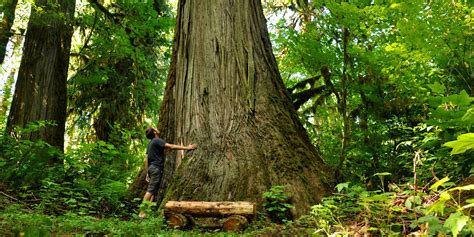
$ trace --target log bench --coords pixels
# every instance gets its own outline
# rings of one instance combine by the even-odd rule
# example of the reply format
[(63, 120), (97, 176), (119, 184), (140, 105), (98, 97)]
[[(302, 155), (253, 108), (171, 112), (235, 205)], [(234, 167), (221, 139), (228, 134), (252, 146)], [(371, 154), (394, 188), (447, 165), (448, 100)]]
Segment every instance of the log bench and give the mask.
[(249, 221), (255, 217), (256, 213), (256, 207), (255, 203), (249, 202), (213, 202), (191, 201), (168, 201), (165, 205), (164, 210), (164, 214), (167, 220), (168, 225), (172, 228), (178, 228), (182, 229), (188, 227), (198, 226), (202, 228), (220, 228), (229, 231), (239, 231), (245, 228)]

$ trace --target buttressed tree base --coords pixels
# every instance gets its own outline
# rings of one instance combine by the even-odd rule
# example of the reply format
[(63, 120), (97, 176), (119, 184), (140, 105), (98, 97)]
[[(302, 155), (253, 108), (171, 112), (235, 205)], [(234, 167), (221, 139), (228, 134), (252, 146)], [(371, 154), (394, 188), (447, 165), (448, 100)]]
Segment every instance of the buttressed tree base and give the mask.
[[(168, 152), (161, 188), (157, 198), (159, 202), (171, 200), (227, 201), (261, 201), (262, 194), (274, 185), (285, 185), (296, 208), (296, 214), (300, 215), (329, 192), (332, 181), (329, 170), (316, 152), (299, 120), (280, 76), (272, 50), (260, 1), (237, 0), (231, 1), (180, 1), (179, 3), (172, 61), (160, 115), (158, 127), (164, 139), (170, 143), (179, 144), (197, 143), (200, 148), (186, 154), (175, 152)], [(143, 171), (137, 180), (145, 180)]]

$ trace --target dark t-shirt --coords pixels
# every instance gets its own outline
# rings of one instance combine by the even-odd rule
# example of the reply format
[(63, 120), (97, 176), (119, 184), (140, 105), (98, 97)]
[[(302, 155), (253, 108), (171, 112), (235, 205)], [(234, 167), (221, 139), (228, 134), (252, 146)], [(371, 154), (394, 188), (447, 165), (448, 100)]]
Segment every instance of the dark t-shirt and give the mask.
[(147, 148), (147, 152), (148, 166), (154, 165), (160, 168), (164, 168), (165, 154), (165, 146), (166, 142), (163, 139), (159, 138), (155, 138), (153, 139), (152, 139)]

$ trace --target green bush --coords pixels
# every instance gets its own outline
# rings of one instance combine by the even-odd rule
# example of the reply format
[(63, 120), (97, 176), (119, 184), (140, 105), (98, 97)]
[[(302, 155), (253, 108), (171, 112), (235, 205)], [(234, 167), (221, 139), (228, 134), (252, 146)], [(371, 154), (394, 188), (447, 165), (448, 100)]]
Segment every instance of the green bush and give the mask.
[(292, 216), (290, 210), (294, 206), (290, 203), (290, 199), (288, 195), (284, 190), (285, 186), (272, 186), (271, 189), (263, 194), (263, 198), (266, 200), (263, 204), (264, 208), (268, 213), (271, 219), (275, 222), (281, 223), (292, 219)]
[(21, 139), (23, 133), (28, 133), (35, 132), (47, 126), (52, 126), (53, 124), (49, 122), (36, 122), (28, 125), (24, 128), (20, 129), (14, 129), (12, 136), (3, 133), (0, 139), (0, 167), (2, 170), (0, 177), (1, 182), (9, 183), (13, 186), (18, 187), (29, 187), (38, 188), (41, 184), (41, 180), (53, 177), (56, 173), (61, 173), (62, 167), (58, 166), (56, 162), (62, 160), (62, 152), (56, 148), (41, 140), (33, 141)]
[(131, 216), (131, 208), (138, 208), (139, 202), (126, 199), (127, 189), (127, 184), (135, 174), (138, 162), (142, 163), (142, 158), (132, 153), (126, 148), (119, 149), (111, 144), (101, 141), (90, 144), (84, 143), (71, 149), (64, 154), (56, 148), (41, 140), (33, 141), (21, 139), (23, 133), (35, 132), (44, 127), (52, 124), (48, 122), (39, 122), (30, 124), (22, 129), (16, 129), (12, 136), (3, 134), (0, 140), (0, 169), (0, 182), (10, 190), (14, 195), (22, 200), (27, 200), (31, 207), (37, 208), (48, 214), (62, 214), (68, 212), (74, 212), (81, 215), (108, 216)]
[(460, 235), (467, 236), (474, 233), (474, 224), (468, 213), (473, 206), (472, 199), (465, 204), (461, 204), (459, 198), (461, 191), (474, 190), (473, 185), (452, 188), (442, 191), (438, 191), (438, 187), (445, 187), (451, 185), (446, 178), (436, 183), (428, 190), (413, 190), (410, 184), (402, 186), (390, 185), (391, 192), (369, 191), (358, 185), (351, 185), (347, 183), (342, 183), (336, 186), (338, 193), (324, 199), (322, 203), (312, 207), (310, 218), (314, 224), (317, 233), (323, 233), (327, 235), (337, 232), (348, 234), (354, 234), (354, 230), (349, 228), (354, 223), (363, 223), (364, 227), (357, 231), (362, 232), (370, 232), (384, 236), (395, 235), (407, 235), (414, 232), (428, 234), (432, 236), (439, 234), (444, 235)]
[(4, 212), (0, 213), (0, 236), (8, 236), (12, 235), (17, 236), (37, 236), (64, 235), (85, 236), (95, 235), (130, 236), (154, 236), (161, 233), (163, 234), (166, 230), (165, 220), (161, 217), (155, 217), (151, 216), (144, 220), (133, 219), (129, 220), (122, 220), (115, 218), (98, 219), (90, 216), (84, 216), (69, 212), (59, 216), (52, 216), (41, 214), (24, 212), (15, 207), (13, 208), (7, 208)]

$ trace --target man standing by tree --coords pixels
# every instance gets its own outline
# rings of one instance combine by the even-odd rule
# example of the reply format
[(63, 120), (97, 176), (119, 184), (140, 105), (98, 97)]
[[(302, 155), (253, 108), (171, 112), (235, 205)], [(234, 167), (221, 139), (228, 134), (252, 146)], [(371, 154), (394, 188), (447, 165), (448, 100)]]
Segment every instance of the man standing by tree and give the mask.
[[(191, 144), (187, 146), (183, 146), (167, 143), (163, 139), (159, 138), (159, 131), (155, 128), (149, 127), (145, 132), (147, 138), (151, 140), (147, 148), (147, 156), (145, 160), (145, 167), (147, 172), (146, 181), (149, 182), (147, 190), (144, 196), (143, 201), (151, 201), (153, 197), (157, 193), (159, 186), (160, 181), (163, 173), (165, 160), (165, 149), (184, 150), (193, 150), (197, 148), (197, 144)], [(139, 217), (143, 218), (146, 216), (144, 210), (140, 210)]]

